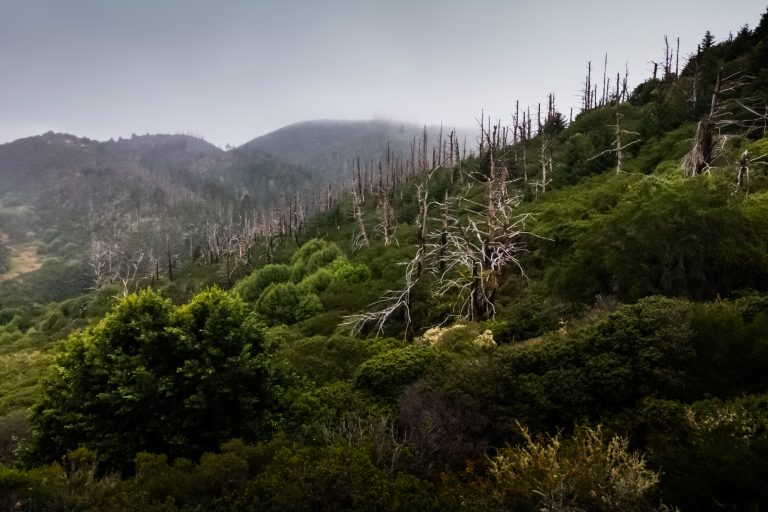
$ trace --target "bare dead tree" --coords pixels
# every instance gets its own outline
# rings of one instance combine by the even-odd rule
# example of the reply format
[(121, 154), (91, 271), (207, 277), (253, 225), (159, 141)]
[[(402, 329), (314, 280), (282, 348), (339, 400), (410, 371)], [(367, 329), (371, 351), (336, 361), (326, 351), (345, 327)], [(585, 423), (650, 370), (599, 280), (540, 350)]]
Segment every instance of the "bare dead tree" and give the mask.
[(537, 179), (535, 184), (536, 190), (545, 193), (547, 186), (551, 181), (551, 177), (554, 165), (554, 161), (552, 147), (553, 141), (551, 132), (548, 128), (554, 117), (555, 113), (554, 97), (551, 93), (548, 98), (549, 106), (546, 120), (542, 124), (541, 115), (541, 106), (538, 107), (539, 113), (537, 117), (537, 130), (541, 144), (539, 158), (541, 169), (541, 174), (540, 179)]
[(131, 285), (134, 284), (134, 291), (136, 287), (136, 277), (140, 269), (146, 253), (140, 249), (131, 253), (122, 253), (120, 260), (120, 265), (117, 270), (116, 275), (116, 279), (122, 286), (122, 296), (128, 296), (131, 291)]
[(356, 180), (353, 187), (353, 213), (356, 223), (356, 225), (353, 242), (355, 248), (369, 247), (369, 243), (365, 228), (363, 217), (364, 195), (364, 188), (361, 182), (360, 173), (360, 163), (358, 157), (357, 162), (357, 169)]
[[(615, 115), (616, 121), (615, 125), (608, 125), (614, 128), (615, 138), (613, 142), (613, 146), (590, 158), (588, 162), (607, 154), (615, 154), (617, 159), (616, 174), (623, 172), (624, 150), (635, 144), (640, 143), (639, 133), (622, 129), (621, 121), (624, 116), (619, 112), (617, 107)], [(633, 140), (627, 141), (627, 137), (633, 137)]]
[(745, 150), (739, 157), (736, 162), (736, 184), (735, 193), (740, 191), (746, 194), (749, 192), (750, 171), (754, 166), (766, 166), (765, 158), (768, 157), (768, 154), (759, 155), (751, 158), (748, 150)]
[(104, 285), (112, 281), (116, 277), (112, 274), (111, 261), (114, 254), (111, 247), (101, 240), (93, 240), (91, 244), (88, 263), (90, 275), (92, 279), (92, 290), (100, 290)]
[(584, 87), (582, 91), (582, 111), (586, 112), (592, 108), (592, 100), (591, 102), (592, 94), (591, 69), (591, 61), (588, 61), (587, 68), (587, 73), (585, 78)]
[(736, 184), (737, 190), (748, 190), (749, 180), (749, 157), (748, 150), (745, 150), (739, 158), (737, 164), (737, 173)]
[[(377, 333), (381, 333), (386, 323), (395, 313), (402, 311), (406, 322), (406, 337), (411, 325), (410, 311), (412, 291), (427, 271), (434, 277), (433, 295), (454, 297), (454, 314), (474, 321), (492, 317), (495, 313), (494, 303), (502, 272), (511, 265), (522, 271), (518, 257), (523, 249), (522, 241), (523, 227), (527, 215), (516, 213), (515, 209), (521, 200), (520, 196), (509, 194), (508, 174), (503, 166), (497, 166), (497, 156), (503, 139), (498, 130), (487, 126), (481, 120), (481, 138), (485, 154), (489, 159), (489, 174), (479, 173), (476, 178), (485, 189), (486, 197), (482, 204), (468, 198), (467, 191), (455, 198), (445, 196), (442, 202), (428, 203), (428, 182), (433, 170), (417, 188), (420, 209), (417, 223), (419, 227), (415, 256), (405, 264), (404, 282), (401, 288), (388, 290), (381, 299), (370, 306), (371, 311), (347, 317), (343, 324), (352, 328), (353, 332), (360, 332), (365, 325), (372, 324)], [(439, 228), (431, 231), (427, 228), (430, 205), (438, 206), (440, 214)]]
[(388, 185), (384, 182), (381, 163), (379, 163), (379, 173), (378, 194), (377, 215), (380, 222), (375, 226), (374, 231), (381, 234), (384, 242), (385, 247), (396, 241), (394, 234), (396, 227), (396, 219), (390, 201), (390, 197), (391, 191)]
[[(681, 162), (684, 176), (689, 177), (698, 175), (710, 170), (715, 160), (722, 156), (725, 145), (731, 139), (744, 137), (760, 129), (764, 121), (763, 116), (744, 99), (732, 99), (728, 96), (747, 83), (748, 78), (738, 72), (723, 78), (718, 73), (710, 102), (710, 108), (706, 117), (698, 122), (691, 149), (684, 157)], [(736, 113), (737, 109), (745, 113), (747, 119), (739, 119)]]
[(653, 74), (652, 76), (653, 80), (656, 80), (657, 78), (658, 67), (659, 63), (654, 61), (650, 61), (650, 62), (653, 66)]
[(603, 83), (602, 95), (601, 100), (601, 105), (607, 103), (608, 89), (607, 69), (608, 59), (607, 51), (605, 54), (604, 64)]

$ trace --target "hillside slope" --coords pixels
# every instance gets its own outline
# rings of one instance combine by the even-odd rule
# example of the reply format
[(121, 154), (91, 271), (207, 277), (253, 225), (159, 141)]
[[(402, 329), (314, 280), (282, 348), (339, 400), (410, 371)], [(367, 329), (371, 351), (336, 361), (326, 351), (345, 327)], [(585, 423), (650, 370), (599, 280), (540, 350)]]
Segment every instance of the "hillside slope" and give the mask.
[[(240, 149), (263, 151), (285, 161), (314, 171), (330, 182), (340, 180), (351, 181), (351, 163), (359, 157), (363, 162), (385, 162), (389, 149), (392, 158), (404, 161), (411, 156), (411, 144), (417, 144), (423, 133), (423, 127), (414, 124), (383, 120), (356, 121), (334, 120), (315, 120), (290, 125), (256, 138), (243, 145)], [(427, 131), (427, 146), (432, 147), (436, 145), (442, 131), (443, 142), (447, 141), (452, 127), (428, 126)], [(458, 129), (456, 139), (462, 148), (466, 145), (468, 153), (476, 144), (473, 135), (466, 130)]]
[(0, 482), (0, 504), (18, 509), (87, 510), (404, 510), (443, 511), (574, 510), (654, 512), (669, 509), (751, 511), (768, 509), (768, 143), (765, 75), (744, 72), (768, 65), (768, 11), (755, 31), (745, 28), (731, 40), (704, 46), (678, 77), (670, 71), (627, 92), (586, 100), (584, 111), (569, 125), (553, 107), (535, 132), (524, 119), (513, 144), (505, 143), (501, 127), (485, 127), (479, 153), (441, 167), (415, 162), (409, 175), (383, 162), (382, 173), (399, 179), (361, 182), (291, 233), (271, 233), (258, 242), (268, 248), (230, 289), (204, 288), (229, 268), (229, 260), (187, 266), (120, 298), (113, 285), (48, 307), (0, 307), (0, 449)]

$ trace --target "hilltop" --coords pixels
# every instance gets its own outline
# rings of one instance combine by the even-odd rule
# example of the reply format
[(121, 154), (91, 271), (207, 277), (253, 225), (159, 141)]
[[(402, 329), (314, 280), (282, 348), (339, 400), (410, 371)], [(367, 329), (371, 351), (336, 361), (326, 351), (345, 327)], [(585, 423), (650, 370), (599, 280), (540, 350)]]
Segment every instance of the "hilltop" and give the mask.
[[(241, 149), (262, 151), (290, 163), (313, 171), (328, 181), (350, 180), (353, 161), (360, 157), (365, 162), (386, 162), (388, 150), (392, 160), (399, 159), (403, 161), (411, 157), (411, 145), (416, 151), (417, 143), (426, 129), (429, 147), (434, 147), (441, 135), (444, 142), (455, 127), (426, 126), (383, 120), (349, 121), (343, 120), (315, 120), (293, 124), (253, 139), (242, 146)], [(457, 129), (456, 138), (467, 153), (476, 147), (475, 134), (465, 129)]]

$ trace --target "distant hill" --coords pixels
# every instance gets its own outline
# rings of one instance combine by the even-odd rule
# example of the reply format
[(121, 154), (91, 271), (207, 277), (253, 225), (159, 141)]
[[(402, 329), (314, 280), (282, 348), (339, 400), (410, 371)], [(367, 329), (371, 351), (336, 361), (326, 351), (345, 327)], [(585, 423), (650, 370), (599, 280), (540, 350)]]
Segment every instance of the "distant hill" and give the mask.
[[(126, 267), (143, 257), (141, 272), (148, 272), (161, 255), (170, 251), (186, 261), (203, 259), (212, 240), (225, 244), (224, 231), (256, 222), (268, 210), (275, 216), (274, 203), (280, 203), (282, 210), (275, 222), (285, 224), (318, 204), (317, 186), (350, 179), (349, 168), (354, 158), (375, 164), (386, 159), (388, 149), (392, 159), (410, 159), (411, 145), (421, 140), (424, 128), (411, 124), (377, 120), (371, 121), (311, 121), (287, 126), (227, 152), (201, 139), (185, 135), (135, 135), (126, 139), (98, 141), (69, 134), (50, 132), (0, 145), (0, 280), (5, 276), (0, 292), (8, 297), (12, 280), (22, 283), (11, 295), (39, 302), (62, 299), (89, 286), (92, 271), (88, 262), (95, 243), (120, 257)], [(439, 140), (441, 127), (427, 127), (427, 145), (430, 157)], [(18, 268), (40, 268), (13, 278), (8, 277)], [(442, 141), (448, 141), (449, 128), (442, 128)], [(465, 146), (469, 152), (475, 139), (468, 136)], [(465, 139), (460, 132), (457, 140), (463, 151)], [(21, 265), (21, 254), (35, 265)], [(304, 200), (300, 213), (293, 202)]]
[(257, 189), (264, 191), (277, 187), (302, 187), (311, 180), (310, 173), (257, 151), (224, 151), (201, 139), (183, 135), (146, 135), (112, 141), (101, 142), (66, 134), (49, 132), (43, 135), (25, 138), (0, 146), (0, 195), (10, 194), (25, 203), (26, 196), (43, 197), (53, 189), (60, 189), (62, 182), (71, 182), (76, 188), (78, 183), (90, 181), (94, 173), (120, 180), (129, 178), (135, 186), (154, 186), (169, 192), (183, 190), (189, 194), (210, 193), (210, 186), (220, 186), (229, 190), (234, 186)]
[[(198, 138), (182, 135), (148, 135), (101, 142), (66, 134), (51, 132), (0, 145), (0, 276), (18, 266), (14, 256), (23, 254), (42, 265), (41, 270), (20, 277), (39, 284), (14, 293), (41, 302), (63, 298), (88, 286), (88, 258), (94, 241), (102, 242), (126, 262), (144, 252), (144, 266), (153, 254), (155, 258), (169, 250), (188, 255), (205, 249), (208, 226), (225, 226), (242, 221), (290, 193), (308, 190), (313, 181), (310, 172), (257, 151), (224, 151)], [(47, 276), (42, 282), (35, 275), (41, 273)]]
[[(348, 121), (344, 120), (315, 120), (293, 124), (256, 138), (240, 147), (243, 151), (257, 151), (267, 153), (286, 162), (312, 170), (318, 177), (328, 179), (348, 178), (351, 163), (355, 158), (376, 163), (386, 159), (388, 147), (394, 159), (400, 156), (404, 159), (410, 158), (410, 145), (422, 135), (424, 127), (414, 124), (383, 120)], [(468, 153), (475, 144), (474, 134), (465, 129), (457, 130), (459, 144), (463, 148), (465, 141)], [(440, 126), (427, 126), (428, 148), (436, 147), (441, 130)], [(442, 131), (444, 142), (453, 128), (445, 126)]]

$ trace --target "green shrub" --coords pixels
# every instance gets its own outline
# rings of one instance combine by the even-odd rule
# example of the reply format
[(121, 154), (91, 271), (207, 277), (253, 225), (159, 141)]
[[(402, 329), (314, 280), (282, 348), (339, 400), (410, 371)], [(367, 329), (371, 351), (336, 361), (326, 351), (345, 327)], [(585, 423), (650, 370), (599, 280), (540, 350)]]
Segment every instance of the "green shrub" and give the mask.
[(353, 264), (345, 258), (338, 258), (329, 265), (329, 269), (332, 273), (334, 281), (340, 282), (345, 284), (360, 283), (371, 280), (372, 274), (367, 265), (361, 263), (357, 264)]
[(289, 266), (281, 264), (268, 264), (261, 268), (242, 280), (236, 285), (235, 290), (240, 296), (244, 300), (251, 303), (256, 302), (263, 292), (273, 283), (280, 283), (289, 281), (291, 276), (291, 270)]
[(325, 240), (319, 239), (312, 239), (304, 244), (295, 252), (291, 258), (292, 272), (292, 278), (294, 282), (300, 282), (304, 277), (329, 264), (338, 258), (343, 256), (341, 249), (336, 245)]
[(218, 289), (210, 289), (199, 294), (189, 303), (177, 308), (150, 290), (127, 296), (100, 322), (70, 336), (57, 356), (55, 369), (45, 383), (32, 417), (34, 435), (29, 457), (33, 462), (58, 460), (69, 450), (85, 445), (96, 452), (103, 467), (125, 469), (137, 451), (144, 450), (168, 454), (174, 457), (195, 457), (218, 448), (219, 443), (232, 437), (256, 434), (270, 397), (265, 362), (261, 355), (263, 344), (262, 327), (241, 300)]
[(302, 292), (306, 292), (319, 293), (323, 291), (330, 285), (334, 278), (334, 277), (331, 271), (325, 268), (321, 268), (313, 273), (308, 275), (301, 280), (298, 285)]
[(267, 321), (271, 325), (282, 323), (289, 325), (311, 317), (323, 311), (323, 306), (319, 298), (313, 293), (303, 293), (299, 287), (291, 282), (271, 284), (261, 295), (256, 304), (256, 309)]
[(402, 345), (398, 341), (391, 339), (361, 339), (340, 335), (331, 336), (316, 336), (302, 339), (282, 345), (275, 356), (280, 361), (290, 370), (319, 384), (339, 380), (345, 380), (351, 378), (358, 366), (370, 358), (384, 351)]
[(359, 366), (354, 375), (355, 386), (385, 400), (396, 400), (406, 385), (415, 381), (423, 375), (439, 361), (440, 354), (437, 350), (421, 345), (410, 345), (406, 347), (390, 350), (376, 355)]
[(584, 427), (577, 429), (573, 438), (565, 439), (558, 435), (553, 437), (545, 436), (535, 439), (523, 428), (523, 445), (504, 448), (489, 460), (488, 478), (478, 483), (473, 491), (475, 503), (484, 505), (483, 510), (567, 510), (573, 510), (614, 511), (649, 511), (658, 510), (652, 494), (659, 481), (659, 475), (647, 467), (643, 456), (629, 452), (628, 441), (619, 437), (607, 438), (599, 426), (595, 428)]
[(250, 505), (289, 512), (313, 510), (318, 511), (348, 510), (355, 511), (437, 510), (438, 505), (432, 497), (432, 489), (428, 483), (404, 474), (391, 474), (375, 466), (366, 450), (362, 446), (332, 445), (324, 448), (309, 448), (283, 449), (277, 452), (273, 460), (249, 486)]
[(654, 458), (654, 463), (663, 468), (662, 481), (664, 499), (669, 503), (692, 510), (761, 510), (768, 506), (768, 490), (765, 485), (765, 478), (768, 473), (768, 395), (744, 396), (731, 401), (709, 400), (693, 403), (688, 413), (691, 418), (687, 429), (676, 436)]

